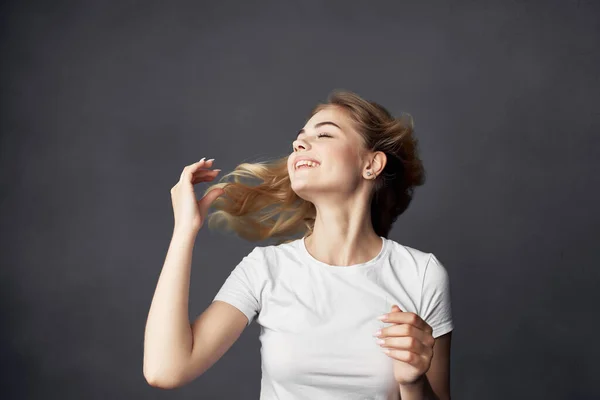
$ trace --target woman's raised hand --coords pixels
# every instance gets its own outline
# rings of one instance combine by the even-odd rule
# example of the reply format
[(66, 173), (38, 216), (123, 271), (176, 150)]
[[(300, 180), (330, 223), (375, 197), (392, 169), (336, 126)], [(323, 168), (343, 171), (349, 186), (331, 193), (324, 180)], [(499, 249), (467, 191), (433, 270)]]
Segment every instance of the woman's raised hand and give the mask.
[(212, 181), (221, 170), (217, 168), (213, 170), (209, 169), (212, 165), (214, 159), (206, 160), (203, 158), (196, 163), (186, 166), (181, 174), (179, 182), (170, 189), (175, 222), (175, 230), (181, 229), (196, 232), (201, 228), (203, 224), (210, 206), (214, 200), (224, 193), (224, 189), (215, 189), (206, 194), (202, 199), (198, 201), (195, 194), (193, 185), (202, 182)]

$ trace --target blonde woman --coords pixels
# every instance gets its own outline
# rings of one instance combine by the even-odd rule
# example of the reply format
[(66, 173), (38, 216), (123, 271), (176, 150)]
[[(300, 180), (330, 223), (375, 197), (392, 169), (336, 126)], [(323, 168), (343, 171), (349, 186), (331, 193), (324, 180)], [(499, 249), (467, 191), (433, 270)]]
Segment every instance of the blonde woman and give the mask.
[[(412, 201), (414, 188), (425, 183), (425, 172), (418, 156), (411, 118), (395, 118), (383, 107), (348, 91), (334, 91), (325, 103), (316, 105), (304, 127), (291, 139), (293, 150), (290, 155), (270, 162), (244, 163), (207, 189), (201, 201), (195, 199), (193, 184), (214, 180), (220, 170), (211, 168), (214, 160), (201, 160), (184, 168), (179, 181), (171, 190), (175, 221), (173, 236), (149, 311), (144, 344), (144, 374), (150, 385), (170, 389), (186, 384), (204, 373), (228, 350), (254, 318), (260, 325), (262, 370), (260, 399), (345, 399), (450, 399), (450, 353), (452, 322), (448, 271), (433, 254), (405, 246), (387, 238), (393, 223)], [(211, 228), (221, 226), (229, 229), (252, 242), (276, 237), (276, 245), (256, 246), (232, 271), (208, 307), (191, 325), (187, 315), (191, 257), (196, 234), (207, 219)], [(218, 210), (207, 217), (209, 206)], [(258, 181), (253, 184), (242, 179)]]

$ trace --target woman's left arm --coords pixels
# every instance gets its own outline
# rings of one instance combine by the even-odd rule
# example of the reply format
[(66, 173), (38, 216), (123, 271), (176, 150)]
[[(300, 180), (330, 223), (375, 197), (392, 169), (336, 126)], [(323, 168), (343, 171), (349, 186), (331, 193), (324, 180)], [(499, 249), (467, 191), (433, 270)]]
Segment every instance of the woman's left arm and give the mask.
[(450, 357), (451, 339), (452, 331), (437, 338), (433, 348), (434, 352), (430, 368), (420, 380), (411, 385), (399, 385), (400, 395), (402, 400), (410, 400), (414, 399), (423, 400), (450, 400)]
[(433, 400), (450, 400), (450, 355), (451, 331), (436, 338), (432, 337), (433, 328), (418, 315), (414, 313), (402, 311), (398, 305), (393, 305), (390, 313), (382, 315), (378, 318), (392, 325), (382, 329), (375, 334), (379, 338), (378, 343), (392, 360), (394, 378), (398, 383), (402, 400), (412, 399), (425, 400), (433, 396)]
[(434, 392), (428, 380), (427, 376), (424, 375), (419, 381), (414, 383), (410, 385), (399, 385), (399, 400), (441, 400)]

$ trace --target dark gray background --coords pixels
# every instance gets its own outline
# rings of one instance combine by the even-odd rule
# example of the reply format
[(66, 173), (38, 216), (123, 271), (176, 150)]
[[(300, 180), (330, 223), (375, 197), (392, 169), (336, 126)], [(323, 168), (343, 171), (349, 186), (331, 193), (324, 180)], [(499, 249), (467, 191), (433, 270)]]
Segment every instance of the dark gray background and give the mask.
[[(217, 2), (24, 2), (4, 2), (1, 9), (1, 254), (0, 285), (2, 397), (10, 399), (257, 399), (261, 385), (259, 326), (254, 322), (231, 349), (209, 372), (185, 387), (170, 392), (148, 386), (142, 375), (143, 335), (148, 309), (172, 233), (173, 219), (169, 192), (185, 166), (205, 156), (226, 173), (241, 162), (262, 160), (287, 154), (310, 109), (333, 89), (343, 87), (382, 104), (395, 114), (405, 110), (413, 115), (428, 178), (406, 213), (397, 221), (389, 238), (437, 255), (450, 273), (454, 322), (451, 380), (454, 399), (599, 399), (597, 329), (600, 185), (599, 3), (592, 1), (460, 1), (428, 2)], [(233, 268), (256, 244), (204, 228), (199, 233), (194, 253), (189, 318), (202, 313)]]

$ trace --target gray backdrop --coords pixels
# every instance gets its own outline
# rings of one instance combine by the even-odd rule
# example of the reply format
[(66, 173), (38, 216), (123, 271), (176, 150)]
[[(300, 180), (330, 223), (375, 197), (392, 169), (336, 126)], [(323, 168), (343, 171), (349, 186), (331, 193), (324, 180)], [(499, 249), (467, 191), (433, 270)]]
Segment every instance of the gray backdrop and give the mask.
[[(406, 213), (395, 223), (391, 239), (436, 254), (450, 272), (454, 322), (451, 379), (454, 399), (599, 399), (597, 330), (600, 180), (599, 3), (592, 1), (511, 1), (365, 2), (361, 1), (299, 2), (136, 2), (14, 1), (1, 4), (1, 265), (0, 276), (2, 399), (258, 399), (261, 378), (259, 328), (255, 321), (217, 364), (190, 385), (170, 392), (148, 386), (142, 374), (143, 334), (149, 306), (172, 234), (173, 218), (169, 191), (186, 165), (206, 156), (226, 173), (240, 163), (285, 155), (311, 107), (336, 88), (346, 88), (386, 106), (392, 113), (410, 112), (414, 119), (428, 178)], [(189, 318), (197, 317), (208, 305), (232, 269), (256, 244), (202, 228), (194, 251)]]

